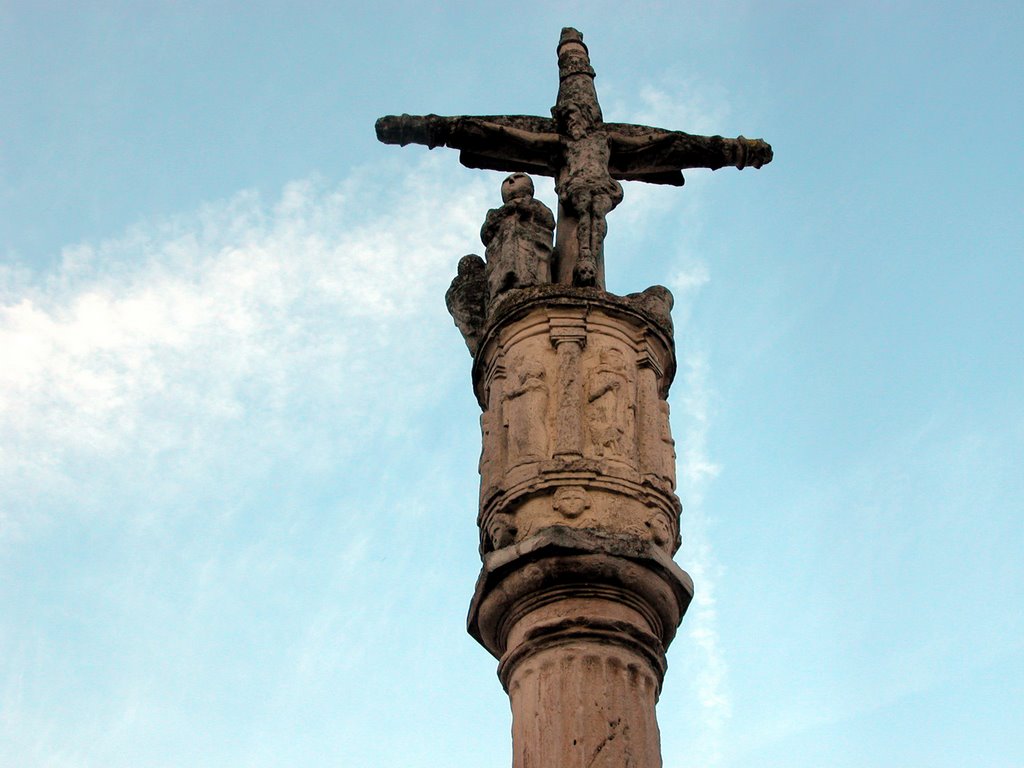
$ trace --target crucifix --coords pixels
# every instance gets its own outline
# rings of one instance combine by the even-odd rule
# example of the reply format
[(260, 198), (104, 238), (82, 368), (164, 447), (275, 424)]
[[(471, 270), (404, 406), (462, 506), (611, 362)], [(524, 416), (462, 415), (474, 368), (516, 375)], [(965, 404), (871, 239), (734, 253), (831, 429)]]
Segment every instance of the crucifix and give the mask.
[(559, 209), (551, 277), (556, 284), (605, 287), (603, 250), (607, 215), (623, 199), (622, 180), (681, 186), (684, 182), (682, 168), (759, 167), (773, 159), (772, 149), (764, 140), (695, 135), (642, 125), (604, 122), (594, 83), (595, 74), (582, 35), (573, 28), (563, 28), (558, 46), (559, 90), (551, 118), (522, 115), (472, 116), (385, 116), (376, 121), (376, 135), (382, 143), (405, 145), (411, 143), (459, 149), (461, 163), (470, 168), (531, 173), (554, 177)]

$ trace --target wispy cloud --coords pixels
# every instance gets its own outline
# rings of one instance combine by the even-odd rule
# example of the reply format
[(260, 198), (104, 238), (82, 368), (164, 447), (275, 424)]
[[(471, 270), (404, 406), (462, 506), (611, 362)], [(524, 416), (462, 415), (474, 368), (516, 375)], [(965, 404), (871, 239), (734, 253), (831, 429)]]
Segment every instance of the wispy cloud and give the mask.
[[(249, 191), (160, 222), (143, 222), (107, 241), (67, 247), (59, 269), (46, 273), (7, 269), (0, 278), (0, 502), (0, 600), (6, 609), (0, 623), (0, 763), (45, 765), (126, 764), (195, 727), (204, 705), (257, 731), (264, 718), (302, 722), (308, 700), (323, 701), (380, 666), (381, 638), (389, 636), (412, 559), (388, 562), (386, 556), (411, 549), (418, 534), (415, 466), (400, 463), (414, 425), (430, 419), (468, 359), (441, 299), (460, 256), (478, 247), (479, 217), (497, 194), (483, 179), (467, 181), (431, 156), (410, 168), (408, 162), (356, 174), (337, 185), (313, 178), (290, 183), (274, 201)], [(44, 599), (14, 589), (29, 572)], [(68, 691), (80, 689), (69, 711)]]
[[(97, 466), (128, 460), (132, 468), (182, 449), (200, 461), (224, 431), (239, 427), (269, 443), (297, 427), (281, 415), (297, 408), (333, 408), (340, 442), (352, 444), (417, 399), (395, 396), (387, 409), (380, 406), (403, 385), (424, 389), (409, 368), (429, 365), (421, 350), (447, 325), (440, 297), (457, 258), (474, 244), (479, 211), (487, 208), (483, 183), (446, 184), (434, 163), (425, 162), (412, 172), (373, 177), (366, 173), (333, 187), (315, 179), (293, 182), (271, 203), (248, 191), (189, 215), (137, 226), (109, 241), (66, 248), (60, 269), (50, 274), (0, 273), (0, 346), (6, 353), (0, 372), (0, 483), (5, 501), (2, 538), (24, 526), (42, 495), (73, 492), (78, 498)], [(397, 342), (403, 345), (404, 366), (389, 365), (387, 356)], [(417, 323), (424, 314), (438, 322)]]
[(686, 674), (692, 678), (700, 710), (697, 743), (689, 754), (695, 764), (709, 768), (720, 764), (724, 753), (726, 732), (732, 709), (728, 680), (728, 666), (719, 634), (716, 604), (716, 584), (722, 569), (715, 556), (709, 529), (710, 520), (703, 501), (708, 488), (722, 468), (709, 457), (707, 442), (711, 419), (711, 397), (710, 371), (705, 354), (690, 350), (683, 359), (683, 380), (675, 385), (682, 389), (676, 421), (678, 452), (679, 491), (683, 504), (682, 530), (684, 546), (679, 556), (695, 582), (694, 599), (684, 622), (684, 628), (698, 652), (698, 658), (688, 659)]

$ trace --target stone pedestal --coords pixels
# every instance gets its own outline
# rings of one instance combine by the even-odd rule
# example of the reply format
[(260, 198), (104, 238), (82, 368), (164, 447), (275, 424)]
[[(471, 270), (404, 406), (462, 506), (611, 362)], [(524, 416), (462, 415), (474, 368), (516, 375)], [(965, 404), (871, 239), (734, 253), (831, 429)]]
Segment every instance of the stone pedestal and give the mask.
[(498, 672), (513, 707), (513, 768), (551, 768), (597, 766), (656, 768), (662, 764), (655, 707), (666, 668), (665, 652), (692, 596), (692, 581), (670, 558), (679, 546), (679, 502), (674, 492), (675, 458), (665, 398), (675, 370), (669, 292), (662, 287), (620, 298), (596, 288), (542, 285), (505, 292), (490, 306), (474, 359), (473, 382), (483, 413), (479, 526), (483, 567), (470, 609), (469, 632), (500, 661)]

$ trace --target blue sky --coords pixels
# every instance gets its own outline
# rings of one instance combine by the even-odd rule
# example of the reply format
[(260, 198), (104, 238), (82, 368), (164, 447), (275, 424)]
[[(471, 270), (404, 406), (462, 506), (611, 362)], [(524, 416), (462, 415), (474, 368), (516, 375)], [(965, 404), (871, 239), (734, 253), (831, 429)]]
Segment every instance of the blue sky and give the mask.
[[(683, 190), (626, 185), (625, 202), (609, 217), (608, 289), (623, 294), (661, 282), (675, 291), (679, 371), (671, 396), (684, 514), (681, 564), (695, 577), (697, 596), (673, 648), (659, 711), (666, 767), (1024, 766), (1024, 343), (1024, 162), (1021, 151), (1024, 7), (1014, 3), (635, 3), (424, 4), (417, 3), (0, 3), (0, 766), (508, 766), (509, 709), (490, 658), (463, 630), (478, 563), (474, 522), (479, 434), (466, 351), (442, 300), (460, 255), (482, 251), (477, 230), (497, 200), (501, 174), (464, 170), (452, 152), (378, 145), (372, 121), (387, 113), (546, 113), (557, 91), (554, 45), (566, 23), (585, 33), (606, 118), (771, 141), (777, 160), (760, 171), (692, 171)], [(553, 205), (551, 183), (538, 179), (539, 195)]]

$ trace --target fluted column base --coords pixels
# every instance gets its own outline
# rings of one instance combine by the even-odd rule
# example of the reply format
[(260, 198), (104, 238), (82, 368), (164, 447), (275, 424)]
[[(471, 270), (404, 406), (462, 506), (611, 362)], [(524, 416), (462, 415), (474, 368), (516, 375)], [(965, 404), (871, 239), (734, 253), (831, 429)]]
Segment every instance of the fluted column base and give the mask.
[(646, 660), (637, 654), (604, 642), (577, 641), (537, 652), (518, 666), (510, 677), (508, 689), (512, 711), (513, 768), (529, 768), (533, 766), (572, 767), (661, 768), (660, 738), (655, 712), (658, 683)]
[(658, 768), (662, 765), (655, 707), (666, 668), (665, 653), (693, 593), (690, 579), (662, 550), (640, 539), (585, 530), (554, 527), (518, 544), (489, 554), (485, 562), (470, 611), (469, 630), (499, 661), (498, 675), (510, 697), (513, 716), (513, 768)]

